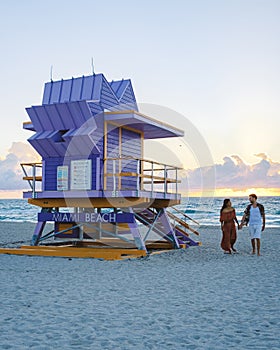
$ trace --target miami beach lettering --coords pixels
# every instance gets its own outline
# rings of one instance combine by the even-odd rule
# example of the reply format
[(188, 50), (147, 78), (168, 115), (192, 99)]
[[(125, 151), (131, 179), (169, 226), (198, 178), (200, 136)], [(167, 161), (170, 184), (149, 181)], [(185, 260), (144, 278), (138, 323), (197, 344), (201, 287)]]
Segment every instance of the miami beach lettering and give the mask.
[(38, 221), (42, 222), (46, 221), (59, 222), (68, 223), (72, 222), (81, 223), (98, 223), (96, 222), (105, 223), (133, 223), (135, 219), (133, 213), (114, 213), (116, 212), (98, 213), (84, 212), (80, 213), (68, 212), (69, 213), (55, 212), (52, 213), (48, 212), (42, 212), (38, 214)]
[(114, 213), (105, 213), (101, 214), (89, 213), (85, 213), (85, 222), (104, 222), (109, 223), (116, 222), (116, 214)]
[(51, 221), (60, 222), (89, 222), (87, 223), (97, 222), (112, 223), (117, 221), (116, 213), (54, 213), (53, 212)]

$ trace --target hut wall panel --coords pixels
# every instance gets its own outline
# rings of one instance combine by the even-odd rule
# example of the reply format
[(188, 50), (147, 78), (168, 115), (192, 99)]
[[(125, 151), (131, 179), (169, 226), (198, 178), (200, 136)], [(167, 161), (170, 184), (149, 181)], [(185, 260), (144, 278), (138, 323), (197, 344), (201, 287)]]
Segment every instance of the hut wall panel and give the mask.
[(44, 189), (42, 190), (49, 191), (56, 191), (57, 187), (57, 166), (62, 165), (63, 163), (63, 159), (62, 157), (58, 157), (56, 158), (48, 158), (44, 160), (44, 165), (45, 163), (44, 170), (44, 180), (45, 178), (44, 185)]
[(104, 133), (104, 122), (103, 118), (98, 116), (99, 117), (95, 118), (96, 123), (97, 127), (95, 131), (93, 132), (92, 136), (94, 139), (97, 146), (100, 150), (100, 155), (103, 159), (103, 151)]
[(118, 99), (120, 98), (124, 90), (126, 85), (127, 85), (127, 81), (122, 80), (120, 81), (113, 81), (109, 83), (111, 88), (112, 88), (114, 92)]
[(135, 103), (135, 100), (130, 88), (129, 86), (125, 91), (120, 101), (122, 103)]
[(88, 105), (90, 110), (93, 115), (95, 115), (103, 112), (100, 106), (95, 103), (91, 102), (88, 102)]
[(101, 104), (103, 108), (107, 109), (111, 109), (118, 106), (118, 100), (113, 91), (110, 87), (106, 80), (104, 78), (102, 86), (101, 95)]
[[(84, 159), (80, 156), (76, 157), (70, 157), (72, 158), (67, 157), (63, 158), (64, 157), (48, 158), (44, 159), (44, 171), (43, 178), (44, 176), (43, 190), (48, 191), (57, 191), (57, 167), (63, 165), (69, 166), (68, 175), (68, 185), (70, 191), (71, 163), (72, 160), (79, 160)], [(99, 184), (100, 179), (99, 174), (99, 164), (97, 164), (99, 156), (97, 155), (92, 155), (87, 158), (92, 160), (92, 190), (100, 189), (96, 187), (97, 182)], [(98, 176), (98, 181), (97, 178), (97, 174)]]
[(127, 80), (124, 88), (119, 90), (121, 93), (119, 97), (119, 103), (123, 106), (127, 106), (126, 109), (132, 109), (138, 111), (138, 109), (135, 97), (133, 90), (132, 85), (130, 80)]
[[(117, 158), (119, 155), (120, 150), (119, 149), (119, 129), (114, 126), (110, 124), (108, 124), (107, 135), (107, 153), (106, 158)], [(112, 173), (113, 171), (113, 161), (111, 160), (107, 160), (106, 165), (106, 173)], [(113, 188), (113, 178), (111, 177), (107, 177), (106, 180), (106, 189), (108, 190), (112, 190)], [(117, 173), (118, 169), (118, 161), (115, 161), (115, 170)]]

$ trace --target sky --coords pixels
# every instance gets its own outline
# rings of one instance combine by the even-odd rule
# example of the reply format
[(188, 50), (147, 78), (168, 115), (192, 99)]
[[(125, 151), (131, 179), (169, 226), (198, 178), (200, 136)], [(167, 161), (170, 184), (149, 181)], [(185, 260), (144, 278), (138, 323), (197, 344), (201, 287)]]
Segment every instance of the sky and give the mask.
[(36, 156), (27, 145), (27, 140), (31, 133), (22, 129), (22, 123), (28, 119), (25, 107), (41, 104), (44, 83), (51, 79), (56, 80), (92, 74), (92, 59), (95, 73), (104, 73), (108, 81), (126, 78), (131, 78), (138, 103), (149, 113), (155, 105), (166, 111), (158, 116), (171, 124), (176, 114), (179, 126), (185, 130), (185, 138), (176, 140), (165, 140), (152, 147), (146, 147), (148, 157), (161, 158), (163, 146), (169, 151), (165, 153), (168, 164), (175, 157), (184, 168), (184, 180), (193, 193), (199, 192), (201, 185), (197, 179), (203, 174), (215, 173), (214, 185), (217, 195), (243, 194), (254, 189), (263, 194), (280, 194), (279, 106), (280, 78), (280, 0), (184, 0), (100, 1), (90, 0), (70, 1), (12, 0), (0, 3), (1, 77), (0, 91), (1, 101), (2, 127), (0, 131), (0, 196), (16, 196), (23, 187), (19, 163), (33, 160)]

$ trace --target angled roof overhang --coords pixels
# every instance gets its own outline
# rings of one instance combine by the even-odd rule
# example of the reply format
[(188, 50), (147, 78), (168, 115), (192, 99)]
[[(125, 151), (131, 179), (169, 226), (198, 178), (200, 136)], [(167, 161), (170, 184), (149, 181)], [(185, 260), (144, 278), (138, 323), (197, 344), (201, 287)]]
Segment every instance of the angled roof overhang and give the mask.
[(27, 122), (23, 126), (25, 129), (37, 131), (38, 132), (48, 130), (63, 130), (75, 128), (78, 128), (82, 125), (88, 122), (88, 120), (92, 119), (92, 114), (90, 109), (86, 101), (77, 101), (73, 102), (61, 103), (46, 105), (33, 106), (26, 108), (26, 110), (31, 120), (31, 124)]
[(180, 137), (184, 136), (184, 131), (168, 124), (152, 118), (138, 112), (131, 110), (127, 110), (127, 111), (107, 112), (104, 113), (104, 121), (111, 122), (119, 126), (127, 126), (143, 132), (144, 139), (167, 138), (172, 137)]

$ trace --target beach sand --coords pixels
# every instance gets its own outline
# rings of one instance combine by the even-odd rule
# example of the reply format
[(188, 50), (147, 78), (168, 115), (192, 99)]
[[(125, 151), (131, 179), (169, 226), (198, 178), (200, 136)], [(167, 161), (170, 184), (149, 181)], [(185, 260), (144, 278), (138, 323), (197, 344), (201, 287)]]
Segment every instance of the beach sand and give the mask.
[[(223, 254), (220, 248), (221, 233), (219, 228), (200, 227), (202, 246), (173, 251), (140, 259), (120, 261), (103, 261), (95, 259), (78, 259), (0, 255), (0, 291), (1, 295), (0, 342), (0, 349), (103, 349), (224, 349), (279, 349), (280, 309), (280, 283), (279, 260), (280, 229), (266, 229), (262, 238), (261, 257), (250, 255), (250, 241), (247, 227), (239, 231), (236, 246), (239, 253), (232, 255)], [(34, 224), (28, 223), (0, 223), (0, 243), (31, 239)]]

